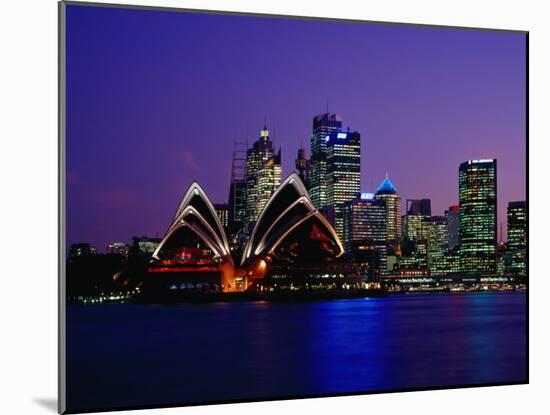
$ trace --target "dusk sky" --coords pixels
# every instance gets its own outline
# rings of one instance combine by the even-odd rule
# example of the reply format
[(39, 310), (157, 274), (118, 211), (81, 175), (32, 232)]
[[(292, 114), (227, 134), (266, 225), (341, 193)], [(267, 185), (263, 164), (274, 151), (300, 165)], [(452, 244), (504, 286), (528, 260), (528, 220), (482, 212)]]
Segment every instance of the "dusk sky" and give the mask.
[(68, 5), (67, 16), (67, 243), (89, 242), (102, 251), (113, 241), (130, 242), (133, 235), (163, 236), (186, 189), (196, 179), (215, 203), (227, 203), (234, 138), (251, 143), (257, 138), (267, 113), (267, 124), (277, 148), (282, 147), (283, 177), (293, 172), (297, 149), (303, 144), (308, 152), (313, 116), (328, 109), (342, 116), (345, 126), (360, 132), (362, 157), (361, 176), (363, 192), (375, 190), (387, 173), (404, 201), (409, 198), (431, 198), (433, 214), (441, 214), (450, 205), (458, 203), (458, 166), (468, 159), (497, 158), (499, 220), (506, 229), (506, 204), (512, 200), (526, 200), (525, 35), (520, 33), (462, 30), (441, 28), (171, 12), (152, 10), (136, 10)]

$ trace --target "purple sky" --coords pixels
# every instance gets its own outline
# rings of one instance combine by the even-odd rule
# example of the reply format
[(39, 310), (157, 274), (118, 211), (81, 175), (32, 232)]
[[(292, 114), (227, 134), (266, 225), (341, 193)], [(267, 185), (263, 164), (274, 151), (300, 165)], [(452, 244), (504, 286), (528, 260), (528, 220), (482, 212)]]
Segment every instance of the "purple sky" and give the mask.
[(87, 241), (103, 251), (109, 241), (130, 241), (133, 235), (162, 236), (183, 193), (194, 178), (199, 181), (215, 203), (227, 200), (234, 137), (251, 142), (256, 139), (267, 112), (268, 126), (277, 147), (282, 146), (284, 177), (293, 171), (297, 148), (303, 143), (308, 150), (313, 115), (324, 112), (327, 99), (330, 111), (342, 115), (345, 125), (362, 133), (362, 190), (369, 191), (378, 186), (387, 171), (403, 199), (431, 197), (433, 214), (442, 214), (447, 207), (458, 202), (458, 166), (465, 159), (498, 158), (498, 199), (499, 219), (506, 227), (505, 211), (508, 200), (525, 200), (525, 35), (517, 33), (459, 30), (451, 29), (181, 13), (69, 5), (67, 15), (67, 243)]

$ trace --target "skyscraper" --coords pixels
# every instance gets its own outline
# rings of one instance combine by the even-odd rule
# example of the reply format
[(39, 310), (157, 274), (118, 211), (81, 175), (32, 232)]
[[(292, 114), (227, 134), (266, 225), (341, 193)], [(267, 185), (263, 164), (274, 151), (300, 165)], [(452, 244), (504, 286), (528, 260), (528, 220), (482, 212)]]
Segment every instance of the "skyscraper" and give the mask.
[(426, 223), (431, 214), (431, 199), (408, 199), (406, 202), (406, 214), (402, 216), (402, 254), (409, 257), (416, 266), (424, 268), (427, 267), (428, 251), (428, 237)]
[(431, 216), (425, 218), (425, 231), (427, 243), (427, 265), (432, 275), (437, 275), (448, 249), (448, 236), (446, 220), (444, 216)]
[(343, 222), (343, 215), (344, 203), (354, 199), (360, 191), (360, 166), (361, 162), (360, 153), (360, 134), (357, 132), (335, 130), (329, 135), (329, 139), (326, 144), (326, 204), (334, 207), (335, 217), (335, 228), (338, 235), (342, 240), (344, 235)]
[(315, 207), (319, 209), (326, 205), (326, 174), (327, 142), (331, 133), (342, 128), (342, 121), (341, 117), (335, 114), (325, 113), (313, 117), (313, 127), (310, 141), (311, 149), (310, 171), (308, 188), (311, 199)]
[(496, 159), (483, 159), (481, 160), (472, 160), (462, 163), (459, 168), (459, 223), (460, 245), (459, 251), (461, 268), (462, 272), (475, 274), (494, 273), (496, 269), (497, 221), (497, 164)]
[(508, 239), (507, 244), (507, 248), (505, 256), (505, 273), (509, 275), (526, 275), (527, 268), (526, 259), (527, 237), (527, 207), (525, 201), (514, 201), (508, 203), (507, 212), (507, 233)]
[(371, 275), (387, 275), (387, 251), (386, 242), (387, 238), (386, 215), (385, 206), (384, 202), (374, 200), (373, 195), (362, 193), (352, 200), (345, 203), (343, 209), (344, 246), (346, 251), (355, 255), (356, 261), (360, 262), (365, 261), (368, 265), (368, 273)]
[(460, 209), (459, 205), (454, 205), (449, 207), (449, 209), (445, 211), (446, 220), (447, 224), (448, 242), (448, 249), (451, 250), (455, 249), (459, 244), (460, 239), (459, 236), (459, 217)]
[(387, 240), (388, 245), (397, 255), (401, 254), (401, 206), (401, 199), (397, 192), (396, 188), (386, 175), (385, 179), (378, 188), (375, 196), (375, 200), (379, 200), (385, 202), (386, 212)]
[(431, 216), (431, 199), (407, 199), (406, 204), (407, 208), (406, 211), (407, 215), (412, 215)]
[(310, 160), (307, 159), (306, 151), (303, 147), (299, 148), (297, 153), (297, 157), (295, 161), (295, 166), (299, 173), (299, 176), (306, 187), (307, 188), (309, 184)]
[(257, 198), (257, 208), (256, 206), (258, 217), (270, 198), (281, 182), (281, 148), (277, 153), (272, 156), (259, 167), (257, 174), (257, 188), (256, 192)]
[(269, 137), (269, 132), (265, 126), (260, 132), (260, 137), (247, 152), (246, 169), (246, 206), (247, 218), (248, 222), (257, 220), (263, 208), (281, 181), (281, 164), (280, 149), (278, 154), (274, 154), (273, 148), (273, 144)]
[(514, 201), (508, 203), (507, 212), (507, 232), (508, 246), (515, 248), (525, 248), (527, 241), (526, 237), (527, 225), (527, 220), (526, 201)]

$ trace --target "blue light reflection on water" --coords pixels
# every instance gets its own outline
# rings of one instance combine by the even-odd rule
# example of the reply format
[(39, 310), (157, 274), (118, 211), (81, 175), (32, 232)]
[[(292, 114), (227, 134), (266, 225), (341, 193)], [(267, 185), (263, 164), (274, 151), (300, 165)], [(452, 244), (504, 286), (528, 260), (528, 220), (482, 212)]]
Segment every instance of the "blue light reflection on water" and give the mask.
[(353, 392), (482, 383), (517, 382), (525, 380), (525, 293), (498, 293), (392, 295), (387, 298), (380, 298), (290, 303), (223, 303), (199, 305), (151, 306), (128, 304), (70, 305), (67, 312), (68, 402), (70, 409), (79, 410), (139, 405), (146, 406), (203, 401), (245, 399)]

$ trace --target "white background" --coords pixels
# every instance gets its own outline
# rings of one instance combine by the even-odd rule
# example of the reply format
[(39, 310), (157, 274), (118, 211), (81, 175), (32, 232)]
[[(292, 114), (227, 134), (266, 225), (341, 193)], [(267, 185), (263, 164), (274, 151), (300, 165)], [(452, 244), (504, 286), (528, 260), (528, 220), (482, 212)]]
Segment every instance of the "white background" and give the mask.
[[(57, 384), (57, 64), (57, 5), (55, 0), (2, 1), (0, 12), (0, 256), (1, 260), (0, 277), (0, 413), (49, 414), (54, 413)], [(550, 34), (549, 15), (542, 1), (464, 0), (454, 2), (419, 0), (388, 1), (343, 0), (333, 1), (277, 0), (131, 1), (137, 4), (312, 16), (530, 30), (530, 162), (531, 346), (530, 385), (376, 395), (143, 411), (139, 413), (190, 414), (223, 414), (256, 415), (259, 411), (267, 415), (281, 412), (446, 414), (481, 413), (515, 414), (522, 413), (548, 413), (550, 393), (548, 299), (550, 292), (548, 267), (543, 267), (548, 230), (546, 195), (548, 191), (547, 159), (550, 134), (547, 121), (550, 116), (548, 101)]]

